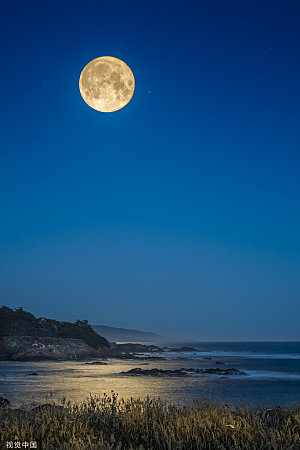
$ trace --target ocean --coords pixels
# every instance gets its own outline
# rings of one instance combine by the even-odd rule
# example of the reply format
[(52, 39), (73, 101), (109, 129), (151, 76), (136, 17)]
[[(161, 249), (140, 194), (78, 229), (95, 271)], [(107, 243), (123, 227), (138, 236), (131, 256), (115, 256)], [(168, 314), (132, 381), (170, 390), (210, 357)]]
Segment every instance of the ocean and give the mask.
[[(126, 361), (109, 359), (106, 365), (89, 365), (82, 361), (0, 362), (0, 396), (7, 398), (16, 406), (32, 403), (45, 403), (51, 398), (59, 402), (64, 398), (71, 401), (81, 401), (90, 395), (100, 395), (116, 392), (122, 397), (158, 397), (167, 402), (188, 403), (199, 399), (203, 399), (230, 404), (243, 404), (277, 406), (300, 402), (300, 342), (179, 342), (175, 344), (163, 343), (171, 347), (189, 346), (195, 348), (195, 351), (182, 353), (166, 352), (155, 356), (163, 356), (166, 360), (148, 361)], [(159, 377), (129, 376), (121, 373), (137, 367), (145, 369), (156, 368), (161, 369), (200, 368), (233, 368), (246, 372), (247, 376), (234, 375), (228, 376), (196, 374), (185, 377)]]

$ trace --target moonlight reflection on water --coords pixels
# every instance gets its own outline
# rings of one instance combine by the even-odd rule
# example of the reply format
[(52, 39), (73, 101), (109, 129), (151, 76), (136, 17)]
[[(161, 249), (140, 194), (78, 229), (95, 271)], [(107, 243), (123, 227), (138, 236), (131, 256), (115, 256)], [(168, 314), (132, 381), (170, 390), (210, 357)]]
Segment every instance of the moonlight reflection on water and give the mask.
[[(289, 404), (295, 401), (300, 401), (300, 373), (288, 374), (286, 379), (275, 376), (268, 376), (265, 371), (263, 378), (255, 376), (216, 376), (212, 375), (179, 377), (150, 377), (121, 375), (121, 373), (136, 367), (147, 369), (153, 368), (168, 369), (217, 367), (214, 361), (188, 359), (181, 360), (152, 361), (148, 363), (141, 361), (130, 361), (108, 360), (106, 365), (91, 365), (76, 361), (42, 362), (0, 362), (0, 395), (9, 399), (13, 405), (26, 404), (33, 401), (38, 403), (45, 402), (51, 391), (54, 400), (59, 401), (64, 397), (68, 400), (80, 402), (90, 395), (98, 395), (109, 394), (112, 390), (118, 393), (120, 397), (159, 397), (164, 401), (171, 401), (183, 403), (198, 399), (207, 399), (228, 402), (257, 403), (274, 405), (283, 404)], [(226, 368), (233, 367), (253, 373), (254, 364), (260, 364), (252, 359), (247, 361), (229, 358), (226, 362)], [(299, 361), (293, 360), (289, 363), (299, 365)]]

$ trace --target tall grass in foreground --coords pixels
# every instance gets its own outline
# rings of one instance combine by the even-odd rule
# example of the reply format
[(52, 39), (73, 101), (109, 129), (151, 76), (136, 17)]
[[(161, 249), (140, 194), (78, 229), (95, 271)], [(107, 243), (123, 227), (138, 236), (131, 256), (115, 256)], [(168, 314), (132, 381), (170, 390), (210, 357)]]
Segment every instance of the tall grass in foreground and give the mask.
[(144, 400), (132, 398), (128, 400), (119, 399), (116, 393), (109, 396), (91, 397), (79, 405), (63, 402), (63, 406), (51, 404), (34, 407), (0, 411), (0, 448), (6, 448), (6, 441), (37, 441), (39, 449), (55, 450), (72, 449), (80, 450), (85, 449), (105, 450), (114, 449), (155, 449), (159, 450), (196, 449), (248, 449), (300, 449), (300, 403), (289, 407), (265, 408), (237, 407), (233, 408), (223, 404), (217, 405), (210, 402), (200, 401), (188, 406), (169, 404), (148, 398)]

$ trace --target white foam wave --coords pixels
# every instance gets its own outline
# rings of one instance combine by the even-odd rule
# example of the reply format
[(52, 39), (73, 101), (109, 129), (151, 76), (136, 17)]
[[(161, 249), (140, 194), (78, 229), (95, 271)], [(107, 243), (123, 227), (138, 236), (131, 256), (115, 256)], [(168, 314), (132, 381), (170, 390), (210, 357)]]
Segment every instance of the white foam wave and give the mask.
[(300, 374), (294, 373), (279, 372), (273, 371), (252, 371), (247, 370), (247, 373), (250, 377), (260, 379), (272, 379), (293, 380), (299, 380), (300, 382)]
[(269, 353), (247, 352), (221, 351), (198, 351), (196, 352), (184, 352), (180, 353), (176, 352), (171, 352), (163, 353), (164, 357), (183, 357), (191, 359), (201, 359), (207, 357), (237, 358), (258, 359), (293, 359), (300, 360), (300, 354), (289, 354)]

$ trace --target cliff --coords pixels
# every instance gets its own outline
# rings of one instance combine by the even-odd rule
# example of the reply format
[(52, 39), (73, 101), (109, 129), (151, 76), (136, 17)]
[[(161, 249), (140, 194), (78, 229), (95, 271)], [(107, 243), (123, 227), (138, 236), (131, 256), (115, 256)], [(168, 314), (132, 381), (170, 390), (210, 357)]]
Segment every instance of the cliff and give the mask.
[(21, 307), (14, 310), (5, 306), (0, 309), (0, 338), (7, 336), (23, 336), (46, 337), (80, 339), (90, 346), (96, 349), (100, 347), (109, 347), (109, 342), (103, 337), (96, 333), (86, 320), (78, 320), (73, 323), (67, 322), (62, 322), (51, 319), (41, 318), (37, 318), (32, 314), (23, 310)]
[(64, 338), (44, 337), (20, 336), (16, 337), (3, 337), (0, 351), (1, 359), (18, 361), (33, 360), (77, 360), (102, 356), (102, 352), (91, 347), (83, 341), (79, 339)]
[(20, 308), (13, 310), (4, 306), (0, 310), (0, 359), (20, 360), (45, 359), (80, 359), (103, 356), (109, 349), (110, 345), (108, 341), (93, 330), (86, 320), (81, 321), (79, 320), (73, 323), (67, 322), (60, 322), (52, 319), (38, 318)]
[[(105, 357), (127, 359), (141, 359), (137, 352), (146, 353), (165, 351), (159, 347), (154, 345), (132, 344), (121, 344), (111, 343), (97, 333), (85, 320), (72, 323), (68, 322), (60, 322), (52, 319), (38, 318), (20, 308), (13, 310), (4, 306), (0, 310), (0, 360), (7, 360), (23, 361), (28, 360), (67, 360), (95, 358), (100, 358)], [(151, 357), (157, 359), (162, 359), (159, 357)]]

